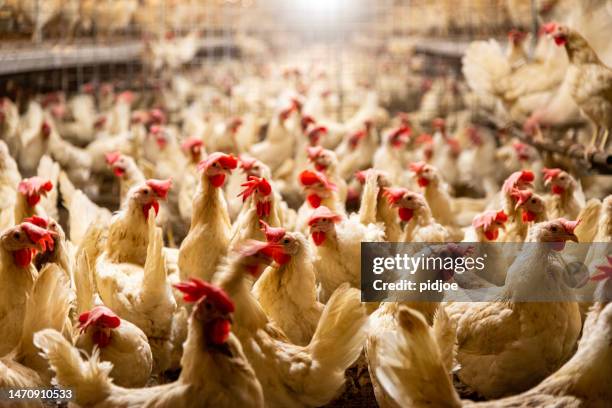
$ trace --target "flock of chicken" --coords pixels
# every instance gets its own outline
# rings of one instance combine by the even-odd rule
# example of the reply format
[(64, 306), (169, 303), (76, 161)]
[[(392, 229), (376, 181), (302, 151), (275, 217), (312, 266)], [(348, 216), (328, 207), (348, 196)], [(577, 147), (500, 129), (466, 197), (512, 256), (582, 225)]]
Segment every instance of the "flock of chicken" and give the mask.
[[(333, 403), (346, 388), (364, 387), (371, 381), (378, 406), (609, 406), (612, 400), (612, 321), (611, 288), (612, 197), (608, 178), (588, 185), (564, 169), (549, 166), (532, 147), (507, 137), (499, 146), (491, 129), (470, 122), (470, 112), (453, 112), (431, 121), (426, 109), (390, 117), (375, 89), (354, 85), (351, 97), (360, 105), (346, 122), (334, 121), (337, 98), (325, 69), (243, 70), (241, 82), (226, 81), (238, 67), (231, 64), (215, 83), (203, 85), (180, 75), (155, 91), (116, 92), (111, 84), (86, 84), (77, 95), (47, 94), (31, 99), (23, 113), (6, 97), (0, 106), (0, 388), (59, 387), (73, 390), (75, 404), (94, 407), (189, 406), (317, 407)], [(505, 289), (501, 300), (489, 303), (396, 302), (363, 304), (359, 296), (361, 242), (435, 242), (423, 252), (466, 255), (445, 242), (549, 242), (500, 270), (489, 271), (478, 278)], [(580, 289), (596, 300), (589, 305), (572, 302), (518, 303), (537, 283), (567, 296), (562, 258), (566, 241), (607, 243), (567, 254), (587, 265), (591, 275)], [(577, 104), (608, 137), (612, 88), (585, 89), (577, 79), (574, 88), (583, 91)], [(556, 43), (565, 46), (578, 73), (583, 69), (609, 79), (600, 60), (574, 61), (581, 36), (565, 27), (549, 26)], [(219, 109), (231, 96), (233, 104), (262, 113), (227, 118)], [(121, 202), (116, 213), (95, 202)], [(487, 401), (477, 403), (460, 399), (458, 391)], [(354, 378), (345, 373), (354, 366), (368, 367)]]

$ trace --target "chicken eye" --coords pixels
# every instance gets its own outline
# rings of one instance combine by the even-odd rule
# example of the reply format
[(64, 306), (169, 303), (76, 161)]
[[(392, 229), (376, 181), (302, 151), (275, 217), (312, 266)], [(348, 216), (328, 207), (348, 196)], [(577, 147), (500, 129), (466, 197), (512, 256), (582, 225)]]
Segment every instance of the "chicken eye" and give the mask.
[(213, 165), (213, 167), (219, 167), (219, 166), (218, 162), (214, 162)]
[(531, 201), (532, 204), (534, 204), (538, 201), (534, 198), (532, 198)]
[(14, 232), (13, 234), (13, 238), (17, 240), (20, 240), (21, 238), (21, 234), (18, 232)]
[(551, 229), (552, 232), (558, 232), (558, 228), (556, 226), (552, 226)]
[(289, 238), (285, 238), (284, 240), (283, 238), (283, 244), (289, 244), (291, 242)]
[(211, 310), (212, 306), (209, 302), (205, 302), (205, 306), (206, 310)]

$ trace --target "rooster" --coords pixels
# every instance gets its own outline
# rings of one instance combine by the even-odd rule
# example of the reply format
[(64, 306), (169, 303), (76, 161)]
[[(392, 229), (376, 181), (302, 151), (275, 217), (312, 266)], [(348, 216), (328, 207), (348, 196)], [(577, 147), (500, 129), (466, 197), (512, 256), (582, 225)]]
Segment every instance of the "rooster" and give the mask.
[(227, 209), (227, 205), (221, 189), (231, 171), (236, 168), (238, 163), (236, 157), (219, 152), (211, 154), (197, 166), (202, 173), (199, 185), (193, 200), (193, 205), (191, 225), (187, 236), (180, 246), (178, 262), (181, 280), (185, 280), (189, 277), (196, 277), (209, 281), (215, 272), (228, 247), (231, 233), (231, 225)]
[(112, 363), (112, 369), (110, 374), (115, 384), (125, 387), (142, 387), (146, 385), (151, 373), (153, 360), (150, 347), (146, 335), (136, 326), (127, 320), (122, 320), (109, 309), (103, 306), (97, 306), (79, 315), (79, 325), (80, 333), (75, 342), (75, 346), (91, 355), (95, 346), (98, 350), (100, 360)]
[[(542, 299), (548, 296), (554, 299), (573, 299), (569, 289), (563, 284), (564, 266), (559, 263), (556, 253), (564, 248), (566, 241), (577, 241), (574, 231), (577, 223), (562, 218), (536, 224), (531, 230), (528, 239), (531, 244), (526, 246), (508, 269), (505, 288), (500, 302), (488, 303), (450, 303), (445, 308), (452, 319), (458, 323), (457, 335), (458, 347), (457, 359), (461, 367), (457, 376), (469, 389), (489, 399), (524, 391), (535, 385), (565, 362), (571, 354), (580, 331), (581, 321), (577, 302), (524, 302), (533, 298), (537, 289)], [(542, 292), (543, 288), (547, 288), (547, 292)]]
[(339, 394), (345, 381), (344, 372), (360, 355), (365, 337), (365, 323), (367, 318), (357, 290), (344, 285), (338, 288), (327, 304), (311, 341), (305, 347), (292, 344), (274, 322), (269, 319), (251, 292), (250, 276), (258, 276), (261, 272), (262, 264), (269, 263), (271, 258), (282, 264), (289, 255), (275, 243), (258, 243), (246, 248), (252, 256), (246, 271), (237, 263), (234, 256), (216, 276), (220, 286), (236, 301), (235, 332), (244, 347), (244, 351), (262, 386), (267, 407), (315, 407), (327, 404)]
[[(173, 383), (146, 388), (130, 389), (115, 385), (110, 378), (112, 364), (100, 361), (99, 352), (94, 352), (88, 361), (84, 361), (78, 351), (54, 330), (44, 330), (34, 335), (34, 342), (41, 350), (55, 374), (55, 379), (62, 387), (74, 389), (75, 401), (81, 406), (102, 407), (133, 406), (165, 407), (172, 406), (196, 407), (211, 406), (226, 408), (239, 406), (257, 408), (264, 408), (262, 388), (245, 356), (240, 343), (231, 332), (232, 314), (235, 310), (234, 304), (224, 291), (198, 279), (176, 285), (177, 289), (184, 293), (185, 301), (194, 305), (189, 322), (188, 334), (181, 363), (182, 369), (179, 378)], [(211, 372), (217, 372), (219, 376), (209, 377)]]
[(1, 232), (0, 238), (0, 274), (3, 284), (0, 288), (1, 293), (0, 302), (0, 336), (2, 340), (0, 344), (0, 355), (4, 355), (12, 349), (17, 343), (21, 334), (27, 297), (31, 291), (38, 273), (31, 261), (38, 251), (45, 251), (48, 245), (53, 245), (53, 234), (48, 231), (33, 224), (25, 222)]

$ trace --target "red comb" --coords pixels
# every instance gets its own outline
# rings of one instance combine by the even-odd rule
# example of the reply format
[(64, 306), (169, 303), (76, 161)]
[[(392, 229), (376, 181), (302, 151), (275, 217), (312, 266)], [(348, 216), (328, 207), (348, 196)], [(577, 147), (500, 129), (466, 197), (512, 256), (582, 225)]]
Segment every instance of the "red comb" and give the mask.
[(108, 165), (111, 165), (118, 161), (121, 156), (121, 153), (118, 151), (113, 151), (115, 152), (110, 152), (105, 154), (105, 158)]
[(523, 170), (521, 171), (517, 171), (511, 174), (505, 181), (501, 189), (506, 193), (510, 193), (516, 188), (516, 184), (520, 181), (528, 182), (532, 182), (535, 178), (534, 173), (529, 170)]
[(427, 163), (423, 161), (421, 161), (419, 162), (410, 163), (409, 165), (409, 169), (417, 174), (419, 174), (424, 171), (424, 170), (427, 165)]
[(279, 241), (283, 238), (286, 233), (285, 229), (281, 227), (272, 227), (264, 221), (260, 220), (260, 224), (268, 242), (275, 243)]
[(172, 180), (170, 179), (164, 180), (150, 179), (146, 181), (147, 186), (151, 187), (154, 191), (160, 198), (165, 199), (172, 185)]
[(33, 207), (40, 201), (40, 194), (44, 192), (48, 192), (52, 190), (53, 186), (52, 182), (50, 180), (46, 180), (40, 177), (35, 176), (21, 181), (18, 186), (18, 192), (27, 197), (28, 204)]
[(120, 326), (121, 320), (112, 310), (104, 306), (95, 306), (92, 310), (82, 313), (79, 317), (79, 326), (82, 333), (91, 325), (103, 328), (116, 328)]
[(27, 222), (23, 222), (20, 226), (25, 232), (30, 240), (35, 243), (41, 245), (42, 249), (46, 251), (47, 249), (52, 250), (54, 246), (53, 236), (56, 235), (49, 231), (34, 224)]
[(405, 196), (409, 191), (408, 189), (400, 187), (386, 187), (383, 191), (384, 196), (385, 196), (390, 204), (395, 204)]
[(436, 118), (432, 120), (432, 125), (434, 128), (438, 128), (443, 129), (445, 126), (445, 120), (441, 118)]
[(124, 91), (117, 96), (117, 100), (120, 101), (130, 104), (134, 101), (135, 96), (133, 92), (129, 91)]
[(238, 166), (238, 161), (233, 155), (229, 155), (221, 152), (215, 152), (210, 154), (207, 158), (201, 161), (198, 165), (198, 169), (201, 170), (208, 169), (214, 162), (219, 162), (223, 168), (228, 169), (234, 169)]
[(149, 120), (151, 123), (160, 124), (164, 124), (166, 121), (166, 116), (164, 112), (159, 109), (155, 108), (157, 109), (152, 109), (149, 113)]
[(181, 143), (181, 148), (186, 151), (188, 151), (194, 148), (195, 147), (199, 147), (203, 146), (203, 140), (195, 136), (193, 136), (188, 138)]
[(245, 257), (253, 256), (257, 254), (261, 251), (268, 247), (277, 244), (272, 244), (265, 242), (249, 239), (239, 244), (235, 249), (235, 251)]
[(243, 170), (247, 171), (251, 169), (253, 165), (257, 162), (257, 159), (253, 158), (242, 155), (239, 158), (240, 166)]
[(342, 218), (341, 216), (333, 212), (325, 206), (320, 206), (314, 210), (308, 220), (308, 225), (311, 226), (319, 220), (322, 219), (328, 219), (335, 223), (340, 222)]
[(497, 212), (493, 210), (489, 210), (475, 217), (472, 222), (472, 226), (475, 228), (484, 227), (482, 228), (487, 229), (494, 221), (502, 223), (506, 222), (508, 218), (506, 214), (502, 211)]
[(328, 190), (336, 190), (335, 184), (331, 183), (323, 173), (317, 171), (305, 170), (300, 173), (299, 178), (300, 181), (303, 186), (310, 186), (315, 184), (319, 184)]
[(317, 126), (313, 127), (308, 131), (307, 135), (309, 138), (313, 138), (318, 136), (321, 134), (327, 134), (328, 130), (327, 127), (323, 126)]
[(597, 281), (601, 281), (607, 279), (612, 278), (612, 256), (608, 255), (606, 256), (608, 263), (607, 265), (601, 265), (596, 267), (596, 269), (601, 273), (598, 273), (592, 276), (590, 280)]
[(511, 193), (511, 197), (516, 201), (515, 208), (517, 208), (526, 202), (531, 198), (533, 194), (532, 191), (528, 190), (521, 190), (514, 188)]
[(559, 175), (562, 171), (561, 169), (557, 168), (543, 168), (542, 171), (545, 180), (551, 180)]
[(505, 223), (508, 219), (508, 217), (503, 210), (501, 210), (495, 214), (495, 220), (496, 222)]
[(175, 284), (173, 286), (184, 294), (183, 299), (187, 302), (197, 302), (205, 297), (213, 303), (220, 312), (225, 313), (232, 313), (235, 309), (234, 304), (227, 294), (221, 289), (213, 285), (198, 278), (190, 278), (188, 281)]
[(305, 115), (301, 120), (301, 126), (303, 131), (305, 131), (308, 127), (308, 125), (316, 123), (313, 117), (308, 115)]
[(544, 24), (542, 27), (543, 31), (547, 34), (551, 34), (552, 33), (556, 30), (558, 26), (557, 23), (553, 22), (551, 22)]
[(245, 187), (245, 189), (237, 195), (243, 197), (243, 203), (249, 197), (257, 190), (261, 195), (268, 196), (272, 191), (271, 186), (265, 178), (260, 178), (253, 176), (248, 176), (247, 182), (242, 184), (241, 183), (241, 187)]
[(315, 146), (313, 147), (308, 147), (307, 150), (307, 154), (309, 159), (312, 160), (316, 159), (319, 155), (320, 156), (324, 149), (322, 146)]
[(31, 217), (29, 217), (24, 219), (23, 222), (27, 222), (33, 224), (42, 228), (48, 228), (48, 220), (42, 217), (35, 215)]
[(581, 220), (571, 221), (567, 220), (563, 218), (558, 219), (562, 224), (566, 232), (570, 234), (573, 234), (576, 227), (580, 224)]
[(349, 136), (348, 141), (349, 146), (351, 149), (355, 149), (358, 145), (361, 140), (367, 136), (367, 132), (364, 130), (359, 130), (354, 132)]

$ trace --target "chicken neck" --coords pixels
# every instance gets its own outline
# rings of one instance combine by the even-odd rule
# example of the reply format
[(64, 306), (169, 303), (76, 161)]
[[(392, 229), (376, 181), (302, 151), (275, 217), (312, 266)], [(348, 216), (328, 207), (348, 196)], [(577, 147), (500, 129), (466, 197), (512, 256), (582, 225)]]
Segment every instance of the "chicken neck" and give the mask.
[(191, 224), (191, 230), (197, 225), (209, 223), (212, 219), (217, 219), (228, 226), (228, 231), (231, 225), (222, 189), (212, 185), (209, 181), (207, 175), (202, 175), (200, 183), (193, 200), (193, 212)]
[(565, 43), (565, 48), (569, 59), (572, 64), (580, 65), (581, 64), (602, 64), (598, 56), (585, 39), (581, 35), (574, 31), (570, 31), (569, 38)]
[(135, 200), (128, 200), (124, 205), (124, 207), (115, 217), (109, 228), (109, 233), (107, 241), (106, 248), (108, 258), (111, 262), (118, 263), (128, 262), (144, 266), (147, 254), (148, 240), (148, 226), (141, 205)]
[(509, 268), (507, 274), (504, 293), (501, 298), (514, 303), (517, 307), (532, 305), (540, 308), (543, 303), (534, 303), (533, 299), (541, 298), (546, 301), (564, 299), (570, 302), (573, 298), (570, 290), (564, 283), (561, 275), (563, 266), (558, 264), (560, 257), (548, 244), (537, 242), (529, 242), (524, 245), (517, 257)]

